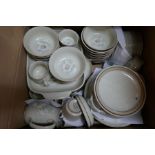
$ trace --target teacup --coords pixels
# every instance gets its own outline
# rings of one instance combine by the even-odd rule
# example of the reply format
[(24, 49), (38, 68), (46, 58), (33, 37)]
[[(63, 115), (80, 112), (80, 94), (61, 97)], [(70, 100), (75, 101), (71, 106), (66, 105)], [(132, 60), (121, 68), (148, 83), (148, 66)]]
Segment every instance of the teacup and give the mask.
[(45, 86), (49, 85), (48, 84), (48, 80), (49, 82), (50, 77), (48, 69), (48, 65), (44, 62), (40, 61), (37, 61), (32, 64), (31, 65), (29, 68), (29, 75), (33, 81), (37, 82), (35, 83), (43, 84)]

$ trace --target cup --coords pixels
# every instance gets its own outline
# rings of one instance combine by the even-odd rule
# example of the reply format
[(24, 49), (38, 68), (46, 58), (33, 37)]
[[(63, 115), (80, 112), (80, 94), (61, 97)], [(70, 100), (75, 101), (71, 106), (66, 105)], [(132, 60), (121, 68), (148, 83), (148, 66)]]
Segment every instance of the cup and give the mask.
[(43, 84), (44, 86), (48, 86), (48, 82), (50, 78), (49, 72), (48, 71), (48, 67), (46, 63), (41, 61), (37, 61), (32, 64), (31, 65), (29, 68), (29, 75), (32, 80), (39, 84)]
[(80, 108), (77, 102), (77, 100), (73, 99), (72, 99), (68, 101), (67, 102), (64, 106), (62, 110), (63, 116), (68, 119), (74, 121), (80, 118), (81, 118), (82, 113)]
[(79, 39), (79, 38), (78, 34), (74, 31), (70, 29), (66, 29), (62, 30), (59, 34), (59, 40), (61, 45), (63, 46), (67, 46), (78, 47)]

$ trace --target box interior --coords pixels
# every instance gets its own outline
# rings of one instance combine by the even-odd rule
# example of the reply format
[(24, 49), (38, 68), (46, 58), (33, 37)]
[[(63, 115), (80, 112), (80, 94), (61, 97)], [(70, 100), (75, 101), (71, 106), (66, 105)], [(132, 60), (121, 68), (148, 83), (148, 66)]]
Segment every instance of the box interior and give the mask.
[[(28, 97), (28, 90), (26, 80), (26, 52), (23, 47), (23, 37), (25, 33), (30, 27), (0, 27), (0, 51), (1, 55), (0, 60), (1, 63), (0, 68), (0, 109), (0, 128), (27, 128), (27, 127), (24, 121), (24, 116), (23, 118), (25, 104), (24, 102)], [(142, 57), (144, 61), (143, 67), (140, 73), (144, 76), (146, 86), (147, 94), (146, 102), (142, 111), (144, 121), (144, 125), (132, 125), (126, 128), (155, 128), (155, 27), (123, 27), (123, 29), (127, 29), (135, 31), (139, 31), (143, 36), (144, 46), (143, 53)], [(70, 28), (76, 30), (80, 35), (81, 29), (82, 31), (83, 26), (77, 26), (71, 27), (73, 26), (63, 27), (66, 28)], [(94, 126), (93, 128), (109, 128), (103, 125), (98, 126)]]

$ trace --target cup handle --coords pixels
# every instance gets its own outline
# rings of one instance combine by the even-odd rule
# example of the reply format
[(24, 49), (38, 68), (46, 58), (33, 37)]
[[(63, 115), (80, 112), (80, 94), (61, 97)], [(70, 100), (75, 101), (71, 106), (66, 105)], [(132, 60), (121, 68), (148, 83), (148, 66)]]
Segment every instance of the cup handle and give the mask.
[(56, 125), (55, 123), (52, 124), (47, 126), (43, 126), (35, 124), (32, 122), (29, 123), (29, 124), (31, 128), (38, 129), (54, 129)]

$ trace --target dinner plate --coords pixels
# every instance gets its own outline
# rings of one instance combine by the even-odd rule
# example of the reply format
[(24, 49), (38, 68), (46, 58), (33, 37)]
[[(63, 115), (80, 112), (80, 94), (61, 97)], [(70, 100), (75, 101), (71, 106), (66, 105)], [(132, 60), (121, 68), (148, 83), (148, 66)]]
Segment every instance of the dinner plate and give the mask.
[(94, 90), (95, 98), (99, 105), (108, 113), (112, 115), (121, 117), (122, 116), (132, 115), (138, 112), (143, 107), (145, 100), (146, 96), (146, 92), (144, 84), (140, 77), (137, 73), (126, 67), (120, 66), (112, 66), (101, 71), (98, 75), (95, 81), (94, 86)]

